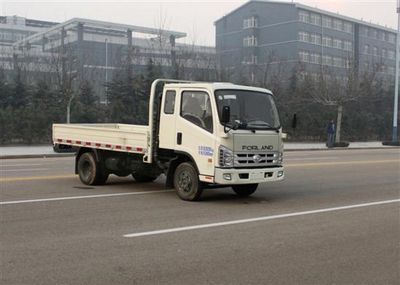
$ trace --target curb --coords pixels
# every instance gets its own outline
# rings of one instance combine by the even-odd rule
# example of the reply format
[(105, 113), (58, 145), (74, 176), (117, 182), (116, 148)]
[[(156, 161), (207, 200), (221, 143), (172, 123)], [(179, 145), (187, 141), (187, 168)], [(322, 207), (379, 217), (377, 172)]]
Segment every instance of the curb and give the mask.
[[(289, 149), (284, 149), (284, 152), (290, 152), (313, 151), (328, 151), (337, 150), (341, 151), (358, 150), (369, 150), (392, 149), (400, 149), (400, 147), (396, 146), (384, 146), (380, 147), (356, 147), (352, 148), (346, 147), (340, 148), (342, 147), (333, 148), (327, 149), (329, 148), (311, 148)], [(48, 158), (67, 157), (71, 157), (75, 156), (75, 153), (55, 153), (53, 154), (38, 154), (16, 155), (6, 155), (0, 156), (0, 159), (14, 159), (35, 158)]]

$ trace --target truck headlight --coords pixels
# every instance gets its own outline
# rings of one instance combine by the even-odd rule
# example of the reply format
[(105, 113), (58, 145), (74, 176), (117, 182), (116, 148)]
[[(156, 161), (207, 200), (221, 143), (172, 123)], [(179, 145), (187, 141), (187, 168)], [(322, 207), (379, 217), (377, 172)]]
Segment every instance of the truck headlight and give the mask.
[(219, 148), (219, 165), (223, 167), (233, 167), (234, 163), (233, 151), (221, 145)]

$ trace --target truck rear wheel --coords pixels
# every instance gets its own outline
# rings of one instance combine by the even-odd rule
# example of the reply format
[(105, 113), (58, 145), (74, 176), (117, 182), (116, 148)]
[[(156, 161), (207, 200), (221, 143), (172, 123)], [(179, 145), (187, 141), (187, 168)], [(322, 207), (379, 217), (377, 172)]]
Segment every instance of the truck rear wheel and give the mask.
[(257, 190), (258, 184), (245, 184), (241, 185), (236, 185), (232, 186), (233, 191), (239, 196), (242, 197), (247, 197), (251, 195)]
[(79, 158), (77, 167), (78, 171), (79, 177), (82, 183), (88, 185), (104, 185), (108, 177), (108, 173), (105, 172), (100, 162), (97, 163), (93, 153), (89, 152), (84, 152)]
[(174, 187), (178, 196), (183, 200), (190, 201), (196, 201), (200, 199), (203, 189), (198, 177), (198, 174), (196, 169), (192, 163), (184, 162), (179, 165), (176, 169), (174, 175)]

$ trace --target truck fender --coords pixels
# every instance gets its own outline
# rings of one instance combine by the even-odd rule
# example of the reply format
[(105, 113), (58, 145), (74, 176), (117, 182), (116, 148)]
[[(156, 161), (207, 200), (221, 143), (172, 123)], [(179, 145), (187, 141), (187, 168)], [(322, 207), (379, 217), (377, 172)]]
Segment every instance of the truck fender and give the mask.
[(78, 174), (78, 162), (81, 155), (87, 152), (91, 152), (94, 154), (96, 162), (98, 162), (101, 160), (101, 156), (99, 151), (96, 149), (88, 148), (84, 147), (80, 147), (76, 153), (75, 160), (75, 174)]
[(200, 174), (199, 170), (195, 161), (192, 156), (188, 153), (180, 151), (174, 151), (177, 156), (170, 161), (166, 174), (166, 187), (169, 188), (173, 188), (173, 180), (175, 171), (178, 165), (184, 162), (192, 162), (198, 174)]

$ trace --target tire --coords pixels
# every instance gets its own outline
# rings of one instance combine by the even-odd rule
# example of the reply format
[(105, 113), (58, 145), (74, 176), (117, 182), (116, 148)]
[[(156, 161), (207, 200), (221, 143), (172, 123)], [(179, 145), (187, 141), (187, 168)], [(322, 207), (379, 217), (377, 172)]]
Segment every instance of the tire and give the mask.
[(157, 177), (145, 175), (140, 173), (132, 173), (132, 175), (136, 182), (143, 183), (149, 182), (153, 182), (153, 181), (158, 178)]
[(251, 195), (257, 190), (258, 184), (244, 184), (242, 185), (238, 185), (232, 186), (233, 191), (240, 197), (247, 197)]
[(105, 172), (100, 162), (97, 163), (93, 153), (89, 152), (84, 152), (79, 158), (77, 167), (80, 180), (83, 184), (90, 185), (104, 185), (108, 178), (108, 173)]
[(183, 200), (188, 201), (196, 201), (200, 200), (203, 189), (198, 177), (198, 174), (196, 169), (192, 163), (185, 162), (180, 164), (176, 169), (174, 175), (174, 187), (178, 196)]

